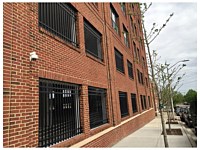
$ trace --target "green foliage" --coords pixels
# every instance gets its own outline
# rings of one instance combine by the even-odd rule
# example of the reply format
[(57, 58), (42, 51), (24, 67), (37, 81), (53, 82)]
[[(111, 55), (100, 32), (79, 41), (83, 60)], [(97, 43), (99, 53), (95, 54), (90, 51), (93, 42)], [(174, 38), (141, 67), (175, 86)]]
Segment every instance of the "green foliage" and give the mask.
[(197, 101), (197, 92), (194, 90), (190, 89), (184, 97), (185, 101), (189, 103), (191, 103), (193, 101)]
[(175, 92), (173, 96), (173, 102), (175, 107), (176, 104), (180, 104), (184, 102), (184, 98), (183, 94), (179, 92)]

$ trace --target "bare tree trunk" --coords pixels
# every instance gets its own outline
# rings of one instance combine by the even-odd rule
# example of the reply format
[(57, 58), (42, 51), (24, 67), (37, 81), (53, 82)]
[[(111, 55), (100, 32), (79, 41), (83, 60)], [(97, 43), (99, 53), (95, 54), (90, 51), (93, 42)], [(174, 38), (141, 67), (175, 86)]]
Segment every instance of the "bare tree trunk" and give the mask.
[(171, 133), (171, 122), (169, 110), (167, 110), (168, 122), (169, 130)]
[[(146, 43), (149, 57), (150, 63), (151, 72), (154, 86), (156, 87), (156, 90), (157, 96), (159, 100), (159, 105), (161, 101), (159, 96), (158, 89), (157, 84), (156, 86), (154, 71), (152, 62), (150, 50), (149, 45), (147, 38), (146, 30), (144, 24), (143, 20), (142, 23), (144, 31), (144, 39)], [(163, 117), (163, 113), (161, 108), (158, 109), (160, 109), (161, 119), (163, 134), (165, 147), (169, 147), (168, 143), (166, 130), (165, 125), (164, 119)]]

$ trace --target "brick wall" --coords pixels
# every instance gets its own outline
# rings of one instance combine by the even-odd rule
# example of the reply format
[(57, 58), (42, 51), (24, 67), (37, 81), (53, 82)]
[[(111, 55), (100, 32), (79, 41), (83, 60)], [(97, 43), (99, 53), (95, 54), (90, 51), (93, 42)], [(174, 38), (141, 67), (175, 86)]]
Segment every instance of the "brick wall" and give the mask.
[[(132, 35), (129, 16), (125, 17), (122, 12), (119, 4), (115, 3), (113, 5), (119, 16), (120, 22), (120, 31), (122, 31), (123, 23), (130, 34), (129, 37), (130, 48), (126, 47), (123, 41), (123, 36), (121, 32), (120, 36), (116, 34), (111, 25), (110, 12), (110, 3), (98, 3), (98, 9), (91, 3), (71, 3), (78, 10), (77, 21), (79, 48), (75, 47), (65, 42), (38, 26), (38, 3), (3, 3), (3, 85), (3, 136), (3, 143), (4, 147), (38, 147), (38, 128), (39, 106), (39, 78), (44, 78), (66, 82), (80, 84), (82, 88), (80, 99), (80, 104), (81, 124), (83, 128), (83, 134), (79, 135), (64, 142), (59, 144), (63, 146), (69, 146), (93, 135), (114, 125), (118, 125), (122, 121), (142, 112), (139, 95), (150, 95), (149, 88), (138, 83), (136, 70), (138, 69), (143, 72), (145, 77), (148, 77), (147, 68), (142, 67), (141, 63), (135, 63), (133, 55)], [(97, 128), (90, 130), (89, 123), (88, 92), (88, 86), (98, 87), (107, 89), (107, 108), (109, 123)], [(103, 63), (85, 52), (84, 32), (84, 18), (90, 22), (102, 35)], [(125, 118), (121, 118), (120, 111), (118, 91), (123, 91), (128, 93), (128, 106), (129, 116)], [(114, 50), (114, 46), (124, 55), (124, 63), (125, 75), (116, 70)], [(131, 104), (131, 93), (137, 94), (138, 113), (133, 114)], [(127, 64), (127, 59), (133, 63), (134, 79), (130, 79), (128, 75)], [(39, 56), (39, 60), (33, 61), (29, 60), (30, 53), (34, 51)], [(141, 55), (146, 58), (144, 47), (141, 47), (139, 42), (135, 40), (137, 47), (140, 48)], [(137, 119), (139, 123), (138, 128), (145, 122), (142, 116)], [(130, 128), (129, 126), (124, 133), (125, 136)], [(149, 113), (150, 118), (153, 118), (153, 114)], [(127, 10), (129, 6), (127, 3)]]

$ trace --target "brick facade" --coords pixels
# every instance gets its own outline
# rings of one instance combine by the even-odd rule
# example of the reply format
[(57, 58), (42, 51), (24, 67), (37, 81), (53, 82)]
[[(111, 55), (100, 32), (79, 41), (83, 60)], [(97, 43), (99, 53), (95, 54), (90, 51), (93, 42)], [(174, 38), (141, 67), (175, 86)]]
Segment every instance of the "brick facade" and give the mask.
[[(148, 96), (151, 96), (149, 83), (146, 84), (145, 78), (148, 78), (148, 71), (146, 63), (146, 56), (143, 42), (140, 42), (139, 37), (143, 37), (142, 28), (139, 16), (130, 15), (133, 12), (141, 13), (137, 3), (134, 4), (134, 11), (131, 4), (126, 2), (126, 16), (124, 16), (119, 3), (111, 3), (119, 17), (119, 34), (116, 33), (112, 27), (111, 22), (110, 3), (70, 3), (78, 11), (77, 16), (77, 39), (79, 46), (75, 47), (69, 43), (67, 43), (38, 25), (38, 3), (4, 3), (3, 6), (3, 147), (38, 147), (39, 101), (39, 79), (42, 78), (77, 84), (81, 85), (80, 104), (80, 113), (81, 125), (83, 129), (83, 133), (53, 146), (64, 146), (68, 147), (83, 140), (112, 127), (119, 125), (124, 121), (131, 118), (132, 120), (95, 140), (85, 145), (85, 147), (97, 147), (110, 146), (123, 137), (139, 128), (151, 120), (155, 114), (151, 97), (151, 107), (148, 102)], [(108, 123), (91, 130), (90, 128), (88, 94), (88, 86), (103, 88), (107, 90), (107, 108)], [(85, 48), (84, 31), (84, 18), (89, 21), (92, 26), (97, 29), (102, 36), (101, 44), (103, 56), (103, 61), (99, 60), (86, 52)], [(120, 112), (119, 91), (127, 92), (128, 102), (128, 116), (121, 118)], [(124, 66), (124, 74), (116, 70), (115, 55), (114, 47), (123, 54)], [(138, 112), (133, 113), (131, 102), (131, 93), (136, 93), (137, 105)], [(133, 71), (134, 79), (131, 79), (128, 74), (127, 59), (133, 64)], [(129, 47), (125, 46), (123, 34), (123, 26), (127, 29), (129, 40)], [(135, 59), (133, 41), (135, 42), (136, 46), (139, 50), (141, 60), (139, 62)], [(141, 106), (140, 95), (145, 95), (147, 108), (143, 111)], [(138, 82), (137, 69), (143, 73), (144, 81), (144, 85)], [(130, 16), (137, 27), (137, 36), (133, 35), (130, 18)], [(30, 61), (30, 53), (34, 51), (38, 55), (39, 59), (35, 61)], [(144, 57), (145, 65), (141, 62), (143, 56)], [(112, 142), (107, 142), (113, 135)], [(139, 115), (135, 118), (132, 117)]]

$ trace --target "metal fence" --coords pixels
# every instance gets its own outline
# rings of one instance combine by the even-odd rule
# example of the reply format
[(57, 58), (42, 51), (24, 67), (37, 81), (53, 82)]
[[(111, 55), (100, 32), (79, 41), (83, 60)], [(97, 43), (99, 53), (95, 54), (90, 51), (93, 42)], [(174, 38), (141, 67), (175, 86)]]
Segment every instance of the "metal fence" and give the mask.
[(67, 83), (44, 79), (40, 79), (39, 82), (39, 141), (38, 146), (41, 147), (46, 147), (67, 139), (68, 139), (81, 133), (82, 133), (82, 131), (80, 121), (80, 106), (79, 93), (80, 86), (75, 84), (71, 84)]
[(92, 87), (88, 87), (89, 106), (90, 125), (90, 128), (94, 128), (103, 124), (107, 123), (108, 121), (107, 117), (106, 100), (106, 90), (104, 89)]
[(39, 26), (43, 27), (45, 29), (55, 35), (59, 37), (65, 41), (70, 43), (75, 46), (78, 46), (77, 39), (77, 33), (76, 20), (77, 13), (76, 11), (70, 4), (66, 3), (40, 3), (38, 4), (39, 10)]

